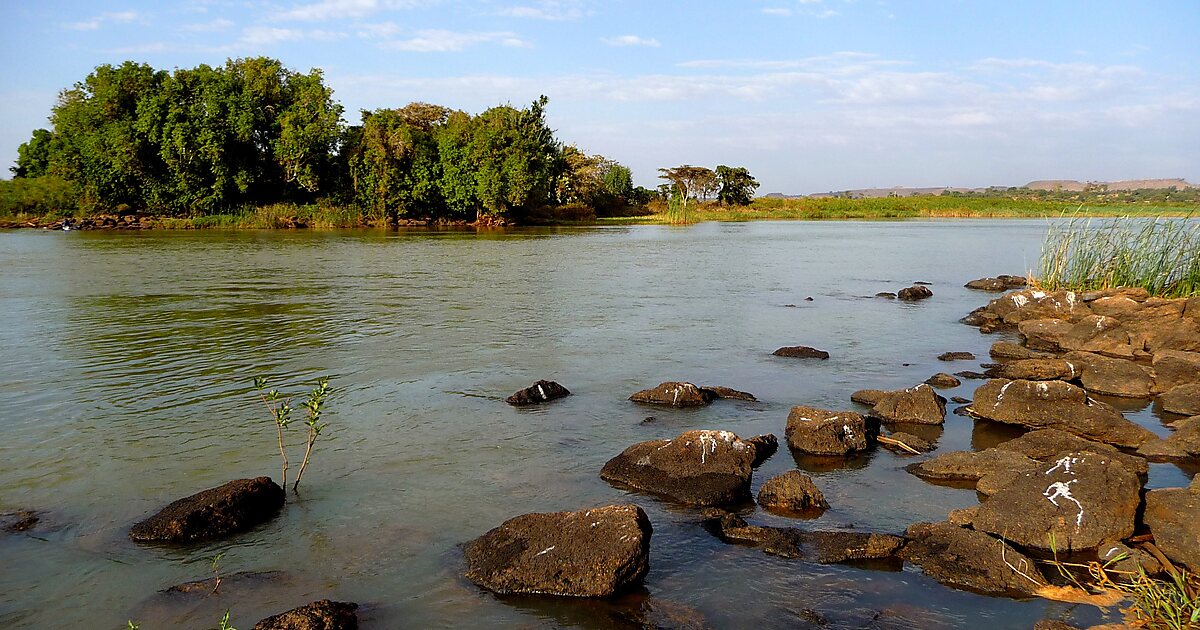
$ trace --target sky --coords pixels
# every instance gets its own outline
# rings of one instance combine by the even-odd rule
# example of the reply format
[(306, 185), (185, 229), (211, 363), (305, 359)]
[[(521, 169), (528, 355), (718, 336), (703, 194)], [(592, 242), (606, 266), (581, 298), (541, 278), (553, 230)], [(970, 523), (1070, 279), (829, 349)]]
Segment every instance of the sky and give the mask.
[(1035, 179), (1113, 180), (1180, 176), (1200, 184), (1200, 1), (1047, 1), (750, 0), (739, 2), (655, 0), (178, 0), (111, 2), (40, 0), (4, 0), (0, 7), (0, 163), (7, 169), (34, 128), (45, 127), (58, 92), (85, 78), (98, 65), (134, 60), (165, 70), (222, 64), (228, 57), (269, 56), (300, 72), (319, 67), (353, 125), (361, 111), (426, 101), (475, 113), (498, 104), (526, 105), (542, 94), (549, 96), (548, 121), (561, 141), (630, 166), (637, 185), (657, 186), (657, 168), (686, 164), (746, 166), (762, 185), (758, 193), (800, 194), (871, 187), (1020, 185)]

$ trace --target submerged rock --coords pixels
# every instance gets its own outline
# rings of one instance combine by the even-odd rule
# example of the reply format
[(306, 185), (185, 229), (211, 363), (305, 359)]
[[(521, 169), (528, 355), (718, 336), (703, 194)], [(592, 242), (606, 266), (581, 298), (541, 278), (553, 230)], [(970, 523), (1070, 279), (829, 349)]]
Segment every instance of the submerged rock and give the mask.
[(982, 532), (961, 528), (948, 522), (934, 523), (916, 523), (909, 527), (905, 534), (909, 541), (900, 551), (900, 557), (922, 568), (924, 573), (943, 585), (993, 596), (1028, 596), (1047, 584), (1034, 561), (1001, 541)]
[(937, 358), (938, 360), (945, 361), (973, 360), (977, 357), (973, 353), (962, 351), (950, 351), (940, 354)]
[(977, 380), (988, 379), (988, 375), (975, 371), (971, 371), (961, 371), (954, 373), (954, 375), (965, 379)]
[(730, 513), (714, 513), (707, 515), (706, 527), (725, 542), (754, 545), (759, 547), (766, 553), (787, 558), (806, 558), (821, 564), (831, 564), (869, 560), (880, 560), (893, 557), (904, 543), (904, 538), (887, 534), (863, 532), (825, 531), (805, 531), (799, 529), (748, 525), (742, 518)]
[(640, 581), (648, 571), (652, 527), (644, 511), (635, 505), (613, 505), (584, 511), (527, 514), (513, 518), (465, 545), (464, 552), (468, 568), (465, 576), (474, 583), (500, 594), (527, 593), (588, 597), (605, 597)]
[(945, 419), (945, 399), (937, 394), (928, 384), (923, 383), (914, 387), (888, 393), (877, 402), (868, 415), (889, 423), (943, 424)]
[(572, 393), (565, 387), (553, 381), (539, 380), (529, 387), (516, 392), (504, 401), (510, 405), (519, 406), (538, 404), (564, 397)]
[(756, 402), (757, 398), (753, 394), (722, 386), (701, 386), (700, 389), (704, 391), (711, 392), (717, 399), (726, 399)]
[(1039, 468), (1022, 474), (983, 502), (973, 520), (975, 529), (997, 535), (1025, 548), (1067, 551), (1094, 549), (1103, 542), (1127, 538), (1134, 530), (1134, 519), (1140, 500), (1141, 485), (1137, 477), (1112, 458), (1092, 452), (1062, 453), (1055, 461), (1042, 463)]
[(776, 356), (796, 358), (802, 358), (829, 359), (829, 352), (806, 346), (786, 346), (777, 349), (772, 354)]
[(629, 400), (640, 403), (672, 406), (681, 408), (688, 407), (704, 406), (709, 404), (718, 397), (715, 392), (697, 386), (688, 382), (680, 382), (668, 381), (660, 384), (654, 388), (640, 391), (631, 395)]
[(886, 436), (886, 439), (880, 439), (881, 446), (895, 452), (908, 453), (910, 452), (894, 442), (899, 442), (908, 447), (921, 453), (929, 452), (937, 449), (935, 444), (918, 436), (909, 433), (896, 431)]
[(600, 474), (603, 479), (664, 496), (686, 504), (706, 506), (731, 503), (748, 497), (753, 463), (757, 460), (758, 447), (728, 431), (687, 431), (673, 440), (654, 440), (635, 444), (605, 464)]
[(868, 420), (861, 415), (853, 412), (827, 410), (803, 406), (796, 406), (791, 409), (787, 421), (785, 436), (791, 449), (814, 455), (845, 455), (852, 452), (866, 450), (869, 445), (871, 437), (878, 434), (878, 422)]
[(37, 525), (41, 519), (41, 515), (37, 512), (33, 510), (16, 510), (16, 511), (0, 513), (0, 530), (10, 533), (16, 533), (25, 532), (31, 529)]
[(144, 542), (187, 543), (220, 538), (249, 529), (274, 517), (283, 505), (285, 498), (284, 490), (267, 476), (250, 479), (238, 479), (173, 502), (154, 515), (134, 525), (129, 534), (134, 541)]
[(925, 383), (937, 388), (953, 388), (961, 385), (961, 381), (954, 376), (947, 373), (942, 372), (934, 375), (927, 379), (926, 379)]
[(810, 477), (798, 470), (791, 470), (770, 479), (761, 486), (757, 499), (759, 504), (766, 508), (791, 512), (822, 512), (830, 506), (821, 492)]
[(1181, 564), (1194, 574), (1200, 572), (1200, 498), (1200, 494), (1189, 489), (1181, 488), (1169, 488), (1149, 491), (1146, 495), (1144, 521), (1154, 535), (1155, 545), (1172, 561)]
[(356, 610), (358, 605), (354, 603), (340, 602), (322, 599), (261, 620), (254, 626), (254, 630), (356, 630), (358, 626)]
[(921, 285), (914, 285), (897, 291), (897, 298), (901, 300), (910, 301), (914, 301), (926, 299), (933, 296), (933, 292), (927, 286)]
[(1016, 288), (1021, 288), (1026, 286), (1027, 282), (1026, 278), (1021, 276), (1003, 275), (1003, 274), (996, 277), (989, 277), (981, 278), (967, 282), (964, 286), (970, 289), (993, 292), (1001, 292)]
[(977, 417), (1000, 422), (1024, 426), (1032, 429), (1055, 428), (1090, 439), (1122, 447), (1135, 448), (1155, 437), (1152, 432), (1126, 419), (1120, 412), (1108, 405), (1091, 399), (1082, 388), (1062, 381), (1038, 381), (994, 379), (978, 388), (970, 411)]

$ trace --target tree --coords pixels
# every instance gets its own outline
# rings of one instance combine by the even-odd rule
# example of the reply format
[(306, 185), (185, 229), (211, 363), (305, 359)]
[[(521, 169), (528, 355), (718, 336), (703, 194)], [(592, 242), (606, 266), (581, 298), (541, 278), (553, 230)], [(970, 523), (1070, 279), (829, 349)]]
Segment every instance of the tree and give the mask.
[(313, 69), (308, 75), (290, 75), (287, 82), (290, 103), (279, 116), (279, 136), (274, 142), (274, 156), (283, 169), (285, 183), (294, 184), (307, 192), (316, 192), (321, 189), (321, 176), (328, 176), (331, 157), (341, 132), (341, 117), (343, 108), (332, 100), (332, 90), (323, 84), (321, 71)]
[(672, 183), (679, 194), (683, 205), (683, 209), (686, 210), (687, 200), (698, 196), (715, 181), (716, 175), (711, 169), (689, 165), (683, 165), (678, 167), (659, 169), (661, 179), (665, 179)]
[(42, 176), (48, 173), (50, 164), (52, 135), (50, 131), (45, 129), (38, 129), (33, 132), (30, 140), (18, 146), (18, 158), (15, 166), (10, 169), (14, 176), (20, 178), (24, 177), (33, 178)]
[(731, 167), (724, 165), (719, 165), (716, 170), (716, 176), (719, 186), (718, 200), (723, 204), (732, 205), (747, 205), (751, 202), (754, 192), (760, 185), (751, 175), (746, 167)]

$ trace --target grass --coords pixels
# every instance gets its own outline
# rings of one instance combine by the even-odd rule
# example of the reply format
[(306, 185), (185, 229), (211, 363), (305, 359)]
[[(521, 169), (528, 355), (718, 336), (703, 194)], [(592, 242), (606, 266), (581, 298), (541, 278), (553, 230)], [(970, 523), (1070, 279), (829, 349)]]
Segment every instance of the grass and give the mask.
[(1123, 286), (1144, 288), (1152, 295), (1167, 297), (1185, 297), (1200, 295), (1200, 221), (1189, 218), (1179, 219), (1123, 217), (1097, 221), (1087, 217), (1073, 216), (1065, 222), (1052, 224), (1043, 243), (1037, 283), (1043, 289), (1099, 290)]

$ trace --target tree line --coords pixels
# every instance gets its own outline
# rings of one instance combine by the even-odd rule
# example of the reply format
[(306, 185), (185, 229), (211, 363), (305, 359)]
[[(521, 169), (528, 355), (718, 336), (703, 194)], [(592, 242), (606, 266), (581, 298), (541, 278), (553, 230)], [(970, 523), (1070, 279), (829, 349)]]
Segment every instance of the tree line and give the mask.
[(630, 169), (601, 155), (589, 155), (558, 140), (546, 123), (544, 95), (523, 109), (501, 104), (476, 115), (418, 101), (400, 108), (362, 111), (360, 125), (346, 125), (342, 120), (343, 110), (317, 68), (305, 74), (286, 69), (278, 60), (258, 57), (228, 60), (224, 65), (165, 71), (134, 62), (99, 66), (81, 82), (61, 92), (50, 116), (51, 129), (38, 129), (19, 149), (14, 178), (50, 181), (44, 190), (69, 188), (77, 206), (84, 211), (142, 211), (162, 215), (216, 214), (241, 207), (281, 203), (351, 205), (374, 217), (461, 220), (501, 219), (520, 220), (547, 208), (576, 205), (604, 214), (646, 204), (657, 197), (709, 198), (704, 175), (675, 176), (680, 169), (706, 170), (721, 185), (712, 191), (723, 203), (748, 204), (757, 184), (745, 169), (721, 166), (715, 171), (687, 165), (665, 170), (666, 189), (655, 191), (633, 185)]

